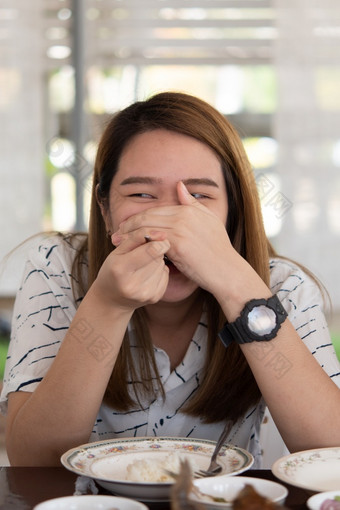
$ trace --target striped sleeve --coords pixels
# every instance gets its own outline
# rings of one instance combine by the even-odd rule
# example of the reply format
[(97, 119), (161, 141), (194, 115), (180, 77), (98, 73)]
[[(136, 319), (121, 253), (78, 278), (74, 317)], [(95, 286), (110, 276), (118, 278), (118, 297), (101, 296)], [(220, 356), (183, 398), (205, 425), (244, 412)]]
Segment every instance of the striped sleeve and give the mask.
[(50, 367), (60, 347), (62, 341), (75, 313), (77, 304), (73, 296), (72, 285), (73, 277), (71, 273), (72, 262), (75, 252), (73, 246), (61, 237), (51, 237), (30, 250), (29, 257), (25, 266), (22, 282), (15, 301), (12, 322), (12, 332), (10, 341), (0, 402), (0, 410), (5, 414), (7, 407), (7, 397), (10, 392), (22, 391), (33, 392)]
[(278, 259), (274, 259), (270, 261), (271, 281), (271, 288), (272, 292), (277, 294), (286, 310), (290, 321), (305, 344), (318, 362), (335, 383), (340, 387), (340, 363), (337, 357), (330, 335), (324, 312), (324, 298), (319, 287), (314, 280), (299, 267), (293, 263), (285, 260)]

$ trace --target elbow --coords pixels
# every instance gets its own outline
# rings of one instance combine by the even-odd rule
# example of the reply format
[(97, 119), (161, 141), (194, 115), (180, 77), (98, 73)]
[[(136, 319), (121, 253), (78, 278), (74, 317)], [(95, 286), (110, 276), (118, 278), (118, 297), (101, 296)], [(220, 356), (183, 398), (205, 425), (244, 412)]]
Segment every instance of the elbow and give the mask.
[(51, 467), (60, 466), (60, 454), (49, 447), (38, 445), (34, 446), (32, 443), (28, 443), (24, 440), (17, 440), (13, 434), (6, 434), (6, 450), (10, 465), (20, 467)]
[(299, 441), (287, 441), (286, 445), (290, 453), (295, 453), (308, 450), (312, 450), (326, 448), (339, 448), (340, 440), (340, 436), (339, 432), (337, 436), (333, 435), (332, 437), (322, 436), (318, 438), (311, 438), (310, 440), (306, 439)]
[(24, 467), (56, 467), (61, 465), (60, 460), (60, 456), (52, 452), (48, 452), (44, 451), (44, 454), (40, 451), (29, 451), (21, 449), (13, 448), (11, 446), (7, 446), (7, 455), (11, 466)]

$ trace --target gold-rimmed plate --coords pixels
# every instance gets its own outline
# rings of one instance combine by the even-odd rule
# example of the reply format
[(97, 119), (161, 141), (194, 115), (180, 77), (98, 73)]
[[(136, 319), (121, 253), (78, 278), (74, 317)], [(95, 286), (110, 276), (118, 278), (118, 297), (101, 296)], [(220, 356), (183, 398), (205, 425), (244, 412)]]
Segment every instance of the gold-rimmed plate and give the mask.
[(283, 457), (279, 459), (273, 464), (272, 469), (273, 474), (282, 481), (298, 487), (306, 489), (312, 492), (320, 492), (340, 489), (340, 447), (331, 447), (303, 451), (294, 453)]
[[(72, 449), (63, 454), (61, 461), (64, 466), (74, 473), (94, 479), (100, 485), (112, 493), (122, 496), (130, 497), (144, 501), (165, 501), (169, 500), (170, 489), (173, 482), (161, 482), (147, 481), (139, 482), (128, 479), (128, 467), (141, 460), (162, 464), (171, 455), (175, 453), (179, 458), (186, 459), (198, 469), (207, 469), (216, 442), (207, 440), (167, 437), (159, 437), (157, 438), (135, 438), (115, 439), (90, 443)], [(221, 474), (228, 475), (235, 475), (243, 472), (250, 468), (254, 461), (253, 456), (244, 449), (229, 445), (225, 445), (221, 450), (218, 457), (218, 461), (222, 468)]]

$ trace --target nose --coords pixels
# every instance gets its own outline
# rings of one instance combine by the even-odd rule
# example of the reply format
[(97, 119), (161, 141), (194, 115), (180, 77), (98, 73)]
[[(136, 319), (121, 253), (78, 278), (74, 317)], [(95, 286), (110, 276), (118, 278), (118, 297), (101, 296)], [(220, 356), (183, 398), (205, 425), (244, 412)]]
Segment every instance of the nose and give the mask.
[(172, 189), (172, 187), (166, 188), (159, 198), (159, 205), (164, 206), (178, 205), (180, 204), (177, 192), (177, 189), (175, 185)]

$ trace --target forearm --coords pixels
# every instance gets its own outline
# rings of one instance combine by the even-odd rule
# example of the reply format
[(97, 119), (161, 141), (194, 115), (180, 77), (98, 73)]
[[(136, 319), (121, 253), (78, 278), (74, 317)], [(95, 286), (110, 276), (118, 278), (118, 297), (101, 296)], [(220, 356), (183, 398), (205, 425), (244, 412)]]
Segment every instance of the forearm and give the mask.
[(254, 343), (241, 346), (275, 422), (287, 446), (291, 451), (295, 451), (318, 447), (339, 445), (340, 441), (340, 390), (313, 357), (290, 323), (287, 319), (282, 326), (276, 338), (269, 342)]
[[(340, 390), (316, 360), (303, 342), (290, 321), (286, 319), (279, 330), (276, 337), (269, 341), (254, 342), (240, 345), (242, 350), (253, 373), (262, 394), (281, 434), (289, 449), (297, 450), (340, 444)], [(256, 298), (267, 298), (271, 296), (271, 291), (247, 264), (243, 264), (243, 270), (234, 273), (237, 275), (228, 287), (219, 284), (215, 293), (229, 322), (233, 322), (240, 314), (247, 301)], [(314, 335), (322, 334), (321, 327), (319, 332), (315, 330)]]
[(33, 394), (26, 394), (26, 398), (14, 393), (10, 395), (9, 402), (7, 445), (10, 461), (15, 464), (32, 464), (49, 465), (58, 464), (60, 455), (67, 449), (88, 441), (90, 435), (131, 314), (108, 305), (99, 300), (91, 288), (74, 318), (60, 349), (50, 369)]

